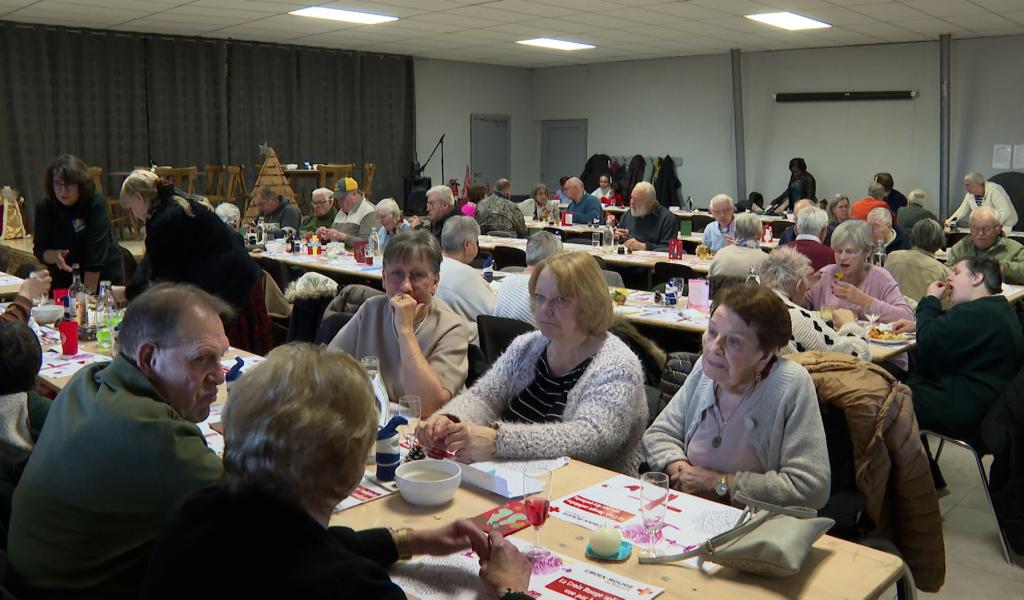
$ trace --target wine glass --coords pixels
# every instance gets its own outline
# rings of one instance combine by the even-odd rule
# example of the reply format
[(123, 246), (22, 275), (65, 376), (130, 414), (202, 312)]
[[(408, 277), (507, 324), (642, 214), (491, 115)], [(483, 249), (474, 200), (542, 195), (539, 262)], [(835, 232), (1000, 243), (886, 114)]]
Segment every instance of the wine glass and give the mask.
[(535, 529), (535, 544), (527, 550), (526, 555), (532, 562), (550, 555), (550, 551), (541, 545), (540, 534), (541, 528), (547, 519), (550, 505), (552, 471), (543, 469), (525, 470), (523, 476), (524, 502), (528, 521)]
[(416, 444), (416, 432), (421, 416), (421, 400), (419, 396), (413, 395), (404, 395), (399, 398), (399, 406), (397, 414), (405, 418), (409, 423), (399, 428), (403, 435), (410, 449)]
[(873, 326), (876, 322), (879, 319), (880, 315), (873, 313), (865, 313), (865, 317), (868, 321), (869, 328)]
[(655, 540), (660, 534), (663, 525), (669, 498), (669, 478), (667, 474), (660, 472), (648, 472), (641, 475), (641, 507), (643, 524), (646, 530), (648, 542), (648, 553), (651, 558), (657, 556)]
[(368, 377), (372, 383), (379, 374), (380, 373), (379, 364), (379, 358), (376, 356), (366, 356), (360, 359), (360, 364), (366, 372)]

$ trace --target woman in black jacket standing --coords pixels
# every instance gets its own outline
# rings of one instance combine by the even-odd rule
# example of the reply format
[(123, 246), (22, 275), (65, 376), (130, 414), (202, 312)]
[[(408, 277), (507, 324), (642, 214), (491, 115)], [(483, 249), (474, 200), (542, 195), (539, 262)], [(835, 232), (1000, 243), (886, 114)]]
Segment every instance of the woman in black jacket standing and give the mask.
[(72, 264), (80, 264), (83, 281), (89, 289), (96, 290), (100, 280), (109, 280), (115, 284), (123, 283), (123, 264), (119, 246), (110, 222), (106, 198), (95, 188), (86, 165), (82, 160), (68, 153), (57, 157), (45, 172), (45, 197), (36, 209), (33, 239), (35, 256), (50, 270), (54, 288), (68, 288), (72, 280)]
[(791, 176), (786, 190), (773, 200), (770, 207), (764, 212), (769, 213), (774, 213), (788, 201), (788, 206), (792, 208), (798, 200), (803, 199), (817, 200), (816, 195), (816, 183), (813, 175), (807, 172), (807, 165), (803, 158), (795, 157), (788, 163)]
[(136, 170), (129, 175), (122, 187), (120, 197), (121, 204), (147, 225), (146, 254), (126, 292), (129, 300), (140, 293), (152, 282), (166, 281), (191, 283), (231, 304), (237, 311), (236, 318), (224, 328), (232, 346), (263, 355), (271, 349), (272, 342), (264, 294), (263, 272), (249, 256), (239, 238), (209, 209), (196, 201), (176, 194), (172, 183), (168, 180), (161, 180), (151, 171)]

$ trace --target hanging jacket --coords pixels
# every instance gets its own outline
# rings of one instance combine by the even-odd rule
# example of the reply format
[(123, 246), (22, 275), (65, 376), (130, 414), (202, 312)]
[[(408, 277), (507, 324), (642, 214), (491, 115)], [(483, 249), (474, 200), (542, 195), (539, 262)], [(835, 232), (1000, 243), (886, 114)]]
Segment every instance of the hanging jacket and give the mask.
[(981, 436), (985, 451), (993, 453), (993, 462), (990, 470), (989, 485), (993, 505), (1001, 528), (1014, 552), (1024, 553), (1024, 369), (1021, 369), (989, 411), (981, 424)]
[(879, 366), (839, 353), (805, 352), (786, 356), (805, 367), (814, 382), (820, 403), (838, 408), (844, 413), (852, 444), (857, 488), (866, 497), (865, 511), (876, 527), (870, 534), (887, 538), (895, 543), (914, 576), (916, 586), (923, 591), (936, 592), (943, 585), (946, 569), (941, 515), (936, 491), (914, 413), (910, 389)]
[(633, 156), (627, 169), (620, 180), (622, 190), (622, 194), (625, 199), (629, 199), (633, 188), (639, 182), (644, 180), (644, 174), (647, 166), (646, 159), (641, 155), (638, 154)]
[(658, 202), (667, 208), (676, 207), (680, 206), (680, 202), (679, 191), (681, 187), (681, 183), (676, 174), (676, 166), (671, 156), (667, 155), (661, 161), (661, 166), (655, 181), (654, 181)]
[(594, 154), (588, 160), (579, 178), (583, 181), (585, 191), (589, 193), (599, 187), (599, 179), (601, 175), (607, 175), (611, 176), (611, 163), (609, 155), (599, 154)]

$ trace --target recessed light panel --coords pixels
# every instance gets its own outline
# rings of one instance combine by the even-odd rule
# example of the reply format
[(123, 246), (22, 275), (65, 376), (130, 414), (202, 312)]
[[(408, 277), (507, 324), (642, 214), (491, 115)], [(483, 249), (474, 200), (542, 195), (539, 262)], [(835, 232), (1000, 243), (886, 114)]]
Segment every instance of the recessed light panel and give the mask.
[(750, 15), (746, 15), (746, 18), (791, 31), (827, 28), (832, 26), (829, 24), (789, 12), (778, 12), (774, 13), (770, 13)]
[(292, 15), (324, 19), (361, 24), (376, 24), (398, 20), (398, 17), (369, 13), (316, 6), (309, 7), (289, 12)]
[(553, 49), (568, 51), (587, 49), (592, 49), (597, 47), (593, 45), (566, 41), (548, 38), (535, 38), (537, 39), (521, 40), (516, 43), (527, 45)]

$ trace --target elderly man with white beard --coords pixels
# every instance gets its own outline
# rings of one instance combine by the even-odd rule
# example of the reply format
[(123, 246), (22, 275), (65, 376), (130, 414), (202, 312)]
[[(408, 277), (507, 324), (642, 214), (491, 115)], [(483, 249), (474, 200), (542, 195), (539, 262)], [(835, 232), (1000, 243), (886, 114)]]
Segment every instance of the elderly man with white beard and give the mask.
[(666, 251), (669, 240), (675, 238), (679, 230), (678, 220), (669, 210), (658, 202), (654, 186), (648, 182), (640, 182), (633, 188), (630, 198), (630, 209), (623, 214), (620, 225), (616, 230), (616, 237), (626, 238), (625, 246), (633, 250), (643, 250)]

